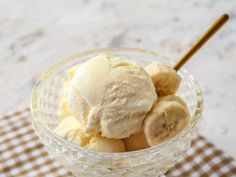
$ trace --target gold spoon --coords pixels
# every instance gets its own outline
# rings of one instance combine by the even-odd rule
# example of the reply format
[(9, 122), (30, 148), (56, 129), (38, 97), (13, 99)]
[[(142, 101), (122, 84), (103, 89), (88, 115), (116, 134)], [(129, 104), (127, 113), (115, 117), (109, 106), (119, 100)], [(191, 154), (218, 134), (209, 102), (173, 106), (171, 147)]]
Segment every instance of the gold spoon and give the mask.
[(175, 70), (178, 71), (193, 55), (209, 40), (222, 26), (226, 23), (229, 18), (229, 15), (227, 14), (223, 14), (208, 30), (196, 43), (192, 46), (182, 58), (178, 61), (174, 67)]

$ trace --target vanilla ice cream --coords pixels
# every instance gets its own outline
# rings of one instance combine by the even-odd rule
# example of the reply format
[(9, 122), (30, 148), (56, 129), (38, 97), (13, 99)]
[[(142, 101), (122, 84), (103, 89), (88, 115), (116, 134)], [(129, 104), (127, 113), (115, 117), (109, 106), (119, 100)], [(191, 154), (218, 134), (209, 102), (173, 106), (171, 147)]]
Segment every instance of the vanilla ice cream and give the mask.
[(68, 88), (66, 97), (69, 104), (69, 108), (72, 114), (77, 120), (82, 122), (85, 133), (94, 134), (101, 132), (102, 136), (109, 138), (116, 138), (116, 139), (129, 137), (132, 134), (137, 133), (142, 131), (142, 124), (146, 115), (151, 109), (154, 103), (157, 99), (157, 96), (153, 82), (146, 72), (136, 64), (124, 58), (104, 54), (95, 57), (89, 60), (79, 67), (75, 72)]
[(82, 126), (80, 122), (72, 116), (71, 116), (64, 118), (58, 125), (54, 131), (60, 136), (69, 141), (79, 145), (81, 146), (85, 146), (89, 141), (90, 140), (90, 136), (84, 133), (82, 129)]
[(76, 119), (72, 116), (70, 116), (63, 119), (54, 130), (58, 135), (71, 142), (75, 144), (77, 144), (83, 147), (94, 150), (108, 152), (125, 152), (126, 150), (125, 144), (123, 140), (117, 139), (111, 139), (104, 137), (103, 138), (100, 134), (94, 135), (96, 136), (91, 136), (83, 132), (81, 123)]
[[(173, 95), (177, 90), (181, 82), (181, 78), (174, 69), (167, 65), (154, 63), (149, 65), (143, 69), (131, 61), (121, 57), (102, 54), (89, 60), (81, 65), (72, 67), (68, 72), (68, 77), (64, 84), (61, 96), (60, 112), (59, 116), (62, 120), (56, 128), (55, 131), (58, 135), (69, 141), (89, 149), (108, 152), (120, 152), (140, 150), (160, 143), (172, 137), (178, 133), (187, 125), (190, 115), (186, 104), (180, 97)], [(161, 97), (157, 99), (158, 93)]]
[(63, 87), (60, 97), (61, 95), (61, 100), (59, 110), (58, 108), (58, 112), (57, 114), (59, 119), (63, 119), (64, 118), (72, 115), (71, 111), (69, 107), (68, 99), (67, 98), (68, 90), (71, 85), (71, 81), (73, 77), (75, 72), (79, 67), (81, 65), (77, 65), (75, 66), (74, 66), (68, 70), (67, 74), (67, 78), (63, 85)]

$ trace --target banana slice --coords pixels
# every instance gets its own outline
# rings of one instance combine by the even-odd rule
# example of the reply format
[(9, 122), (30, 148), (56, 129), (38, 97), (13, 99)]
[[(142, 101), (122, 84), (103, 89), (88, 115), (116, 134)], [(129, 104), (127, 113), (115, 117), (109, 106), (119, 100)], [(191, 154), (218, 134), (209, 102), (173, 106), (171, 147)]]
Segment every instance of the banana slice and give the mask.
[(163, 96), (158, 98), (158, 101), (168, 101), (166, 102), (171, 101), (175, 101), (179, 103), (184, 107), (187, 109), (187, 105), (183, 100), (183, 99), (178, 96), (174, 95), (166, 95), (168, 96)]
[(102, 137), (99, 133), (98, 135), (91, 138), (89, 143), (85, 146), (86, 148), (99, 151), (108, 152), (125, 152), (126, 150), (125, 144), (123, 140), (119, 139), (112, 139), (104, 137)]
[(144, 132), (147, 139), (148, 144), (151, 146), (158, 144), (176, 135), (177, 134), (188, 124), (190, 117), (187, 107), (183, 100), (179, 97), (172, 95), (170, 96), (160, 97), (152, 109), (148, 114), (144, 122)]
[(156, 63), (152, 63), (144, 68), (145, 71), (149, 74), (152, 79), (156, 89), (157, 93), (159, 96), (163, 96), (168, 95), (175, 94), (179, 87), (181, 80), (181, 78), (173, 68), (167, 65), (163, 64)]
[(144, 132), (143, 132), (136, 134), (132, 135), (128, 138), (124, 139), (125, 143), (126, 143), (126, 147), (127, 151), (133, 151), (143, 149), (150, 147), (147, 142)]

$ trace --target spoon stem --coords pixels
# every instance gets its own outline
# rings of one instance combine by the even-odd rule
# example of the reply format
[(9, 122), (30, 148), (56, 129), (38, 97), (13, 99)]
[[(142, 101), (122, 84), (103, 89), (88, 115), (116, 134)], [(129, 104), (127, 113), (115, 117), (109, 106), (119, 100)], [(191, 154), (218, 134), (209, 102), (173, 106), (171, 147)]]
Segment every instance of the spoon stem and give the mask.
[(226, 14), (223, 14), (208, 30), (191, 48), (188, 51), (176, 64), (174, 67), (175, 70), (177, 71), (193, 56), (208, 40), (222, 27), (229, 18), (230, 17)]

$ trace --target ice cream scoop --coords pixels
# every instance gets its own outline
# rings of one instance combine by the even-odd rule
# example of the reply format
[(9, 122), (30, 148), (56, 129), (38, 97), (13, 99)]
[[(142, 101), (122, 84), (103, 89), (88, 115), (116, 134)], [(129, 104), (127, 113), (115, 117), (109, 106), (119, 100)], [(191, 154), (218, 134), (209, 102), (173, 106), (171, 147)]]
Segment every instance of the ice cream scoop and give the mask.
[(67, 97), (70, 109), (76, 119), (83, 122), (85, 132), (91, 134), (96, 134), (101, 132), (102, 136), (109, 138), (116, 138), (116, 139), (129, 137), (131, 135), (142, 131), (142, 124), (145, 117), (152, 107), (157, 98), (157, 95), (152, 80), (144, 70), (136, 64), (131, 61), (124, 58), (103, 54), (95, 57), (86, 62), (76, 70), (72, 79), (70, 87), (69, 86)]
[(60, 97), (61, 97), (61, 100), (57, 115), (59, 119), (63, 119), (64, 118), (72, 115), (71, 110), (70, 110), (68, 101), (67, 96), (69, 88), (71, 84), (71, 81), (73, 77), (76, 70), (77, 69), (79, 68), (79, 65), (75, 65), (77, 66), (74, 66), (67, 71), (67, 76), (66, 80), (63, 85), (63, 89), (62, 89)]
[(83, 147), (94, 150), (106, 152), (122, 152), (126, 151), (125, 144), (123, 140), (117, 139), (111, 139), (104, 137), (103, 137), (99, 134), (92, 136), (89, 135), (84, 133), (80, 122), (72, 116), (70, 116), (63, 119), (54, 130), (58, 135), (71, 142), (75, 144), (77, 144)]
[(157, 92), (159, 96), (161, 96), (175, 94), (179, 87), (181, 80), (181, 78), (176, 71), (176, 70), (169, 66), (165, 64), (156, 63), (152, 63), (144, 68), (147, 73), (149, 74), (152, 79), (155, 86)]
[(151, 146), (158, 144), (174, 136), (184, 129), (184, 128), (188, 123), (190, 119), (190, 115), (186, 105), (183, 100), (179, 97), (172, 95), (168, 96), (160, 97), (149, 113), (145, 119), (144, 124), (144, 132), (147, 139), (148, 144)]
[(82, 126), (80, 122), (76, 120), (73, 116), (68, 116), (70, 117), (65, 117), (58, 125), (54, 130), (58, 135), (71, 142), (72, 142), (81, 146), (85, 146), (89, 141), (90, 139), (89, 135), (85, 134), (82, 130)]

